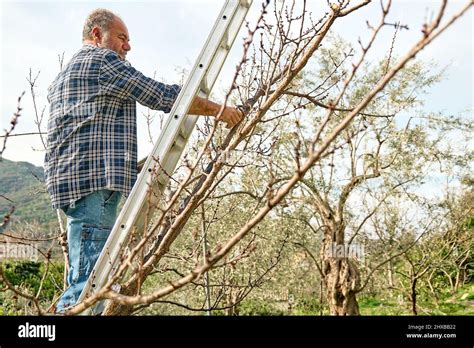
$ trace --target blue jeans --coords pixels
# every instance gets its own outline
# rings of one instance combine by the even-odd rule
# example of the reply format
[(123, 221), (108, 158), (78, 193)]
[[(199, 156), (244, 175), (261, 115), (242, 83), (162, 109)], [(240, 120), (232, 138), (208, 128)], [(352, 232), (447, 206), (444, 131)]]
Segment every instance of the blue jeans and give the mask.
[(63, 312), (67, 307), (75, 305), (96, 262), (103, 248), (117, 217), (117, 209), (121, 196), (121, 192), (106, 190), (101, 190), (92, 193), (82, 198), (70, 205), (62, 208), (67, 217), (67, 226), (69, 258), (69, 271), (67, 277), (68, 287), (59, 300), (56, 306), (56, 312)]

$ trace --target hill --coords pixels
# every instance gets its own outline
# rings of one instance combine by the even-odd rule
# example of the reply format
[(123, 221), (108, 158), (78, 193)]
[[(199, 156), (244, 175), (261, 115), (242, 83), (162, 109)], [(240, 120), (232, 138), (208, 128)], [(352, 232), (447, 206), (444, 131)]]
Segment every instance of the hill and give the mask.
[[(37, 223), (46, 229), (56, 221), (56, 216), (54, 211), (51, 207), (49, 195), (47, 194), (44, 182), (43, 168), (35, 166), (27, 162), (14, 162), (3, 158), (0, 162), (0, 194), (11, 200), (15, 206), (15, 210), (11, 218), (10, 228), (24, 222), (33, 223)], [(0, 196), (0, 218), (6, 215), (10, 209), (12, 203)]]

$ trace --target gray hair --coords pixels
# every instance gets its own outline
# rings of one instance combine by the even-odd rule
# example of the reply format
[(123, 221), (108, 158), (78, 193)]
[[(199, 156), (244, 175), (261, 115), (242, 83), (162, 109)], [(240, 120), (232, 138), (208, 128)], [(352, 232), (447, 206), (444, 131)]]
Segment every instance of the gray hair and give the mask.
[(92, 33), (92, 29), (97, 26), (102, 32), (106, 32), (109, 30), (111, 22), (116, 18), (119, 18), (114, 13), (106, 9), (97, 9), (90, 13), (87, 18), (83, 28), (83, 40), (93, 40)]

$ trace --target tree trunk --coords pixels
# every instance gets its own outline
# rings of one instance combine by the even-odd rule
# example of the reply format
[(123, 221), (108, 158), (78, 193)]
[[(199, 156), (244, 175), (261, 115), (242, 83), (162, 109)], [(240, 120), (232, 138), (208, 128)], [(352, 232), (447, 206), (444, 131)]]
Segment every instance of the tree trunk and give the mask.
[[(358, 303), (356, 297), (356, 290), (360, 285), (360, 276), (359, 271), (355, 263), (347, 257), (336, 257), (332, 254), (333, 246), (331, 239), (327, 238), (323, 244), (322, 255), (324, 262), (323, 272), (324, 276), (328, 303), (331, 315), (343, 316), (350, 315), (360, 315)], [(329, 240), (331, 242), (325, 242)]]
[(323, 314), (323, 294), (324, 280), (322, 279), (321, 278), (320, 285), (319, 303), (320, 307), (320, 316), (324, 315)]
[(238, 316), (239, 314), (239, 305), (237, 304), (238, 298), (237, 293), (232, 289), (230, 289), (229, 293), (227, 296), (227, 306), (229, 306), (226, 311), (226, 315), (229, 316)]
[(417, 279), (416, 277), (412, 279), (411, 292), (410, 297), (412, 304), (412, 311), (413, 315), (417, 315), (417, 310), (416, 299), (417, 295), (416, 291)]
[(393, 265), (391, 259), (388, 263), (388, 282), (389, 286), (391, 289), (394, 288), (393, 270)]

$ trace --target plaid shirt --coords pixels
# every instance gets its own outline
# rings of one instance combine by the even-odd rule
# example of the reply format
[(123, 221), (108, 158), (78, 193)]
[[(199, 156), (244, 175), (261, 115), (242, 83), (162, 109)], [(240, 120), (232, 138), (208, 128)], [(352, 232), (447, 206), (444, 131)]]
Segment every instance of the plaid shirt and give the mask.
[(146, 77), (112, 51), (85, 44), (80, 51), (76, 53), (52, 83), (48, 90), (48, 99), (50, 103), (50, 114), (48, 124), (48, 145), (45, 157), (45, 176), (47, 189), (51, 196), (53, 208), (59, 208), (72, 203), (90, 193), (103, 189), (119, 191), (128, 196), (137, 176), (136, 101), (152, 109), (169, 112), (180, 90), (179, 85), (166, 85)]

